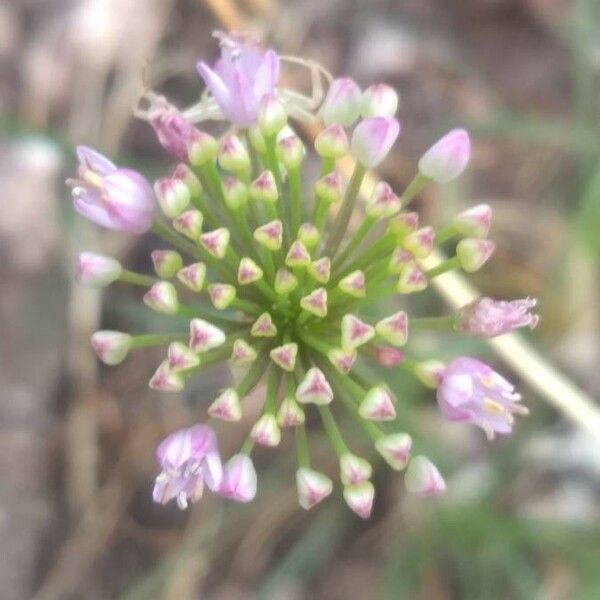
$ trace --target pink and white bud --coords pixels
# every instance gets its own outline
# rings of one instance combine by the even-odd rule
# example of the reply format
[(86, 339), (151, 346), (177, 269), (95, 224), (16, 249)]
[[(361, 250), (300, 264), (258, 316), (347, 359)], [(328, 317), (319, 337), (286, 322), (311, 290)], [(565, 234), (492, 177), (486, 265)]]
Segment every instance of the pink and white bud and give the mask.
[(368, 87), (363, 93), (361, 103), (361, 115), (363, 118), (376, 117), (395, 117), (399, 102), (399, 97), (395, 90), (390, 86), (385, 84), (375, 84)]
[(81, 252), (78, 257), (75, 272), (75, 277), (78, 282), (83, 285), (96, 288), (103, 288), (118, 280), (122, 273), (122, 266), (118, 260), (99, 254), (88, 252)]
[(277, 414), (277, 421), (280, 427), (295, 427), (305, 423), (305, 416), (304, 412), (293, 397), (287, 397), (282, 401)]
[(200, 211), (192, 209), (184, 212), (174, 219), (173, 219), (172, 224), (174, 229), (189, 239), (195, 242), (197, 241), (202, 231), (203, 219), (203, 215)]
[(275, 290), (278, 295), (285, 296), (289, 295), (298, 285), (298, 280), (295, 275), (286, 269), (280, 267), (276, 274), (274, 285)]
[(239, 285), (248, 285), (257, 281), (263, 278), (263, 271), (250, 257), (244, 257), (240, 260), (237, 277)]
[(495, 244), (491, 240), (483, 239), (474, 239), (468, 238), (460, 241), (457, 245), (456, 250), (456, 254), (460, 262), (462, 269), (468, 272), (475, 272), (481, 268), (488, 260), (494, 252)]
[(169, 345), (167, 354), (169, 371), (176, 372), (193, 368), (200, 364), (200, 360), (196, 353), (190, 350), (188, 346), (180, 342), (174, 342)]
[(302, 404), (308, 404), (325, 405), (330, 403), (333, 399), (333, 391), (323, 372), (317, 367), (311, 367), (307, 372), (297, 388), (296, 393), (296, 399)]
[(229, 307), (236, 297), (237, 293), (236, 288), (230, 284), (216, 283), (214, 284), (209, 284), (207, 289), (212, 305), (218, 310), (224, 310)]
[(282, 370), (289, 372), (293, 372), (295, 368), (298, 351), (298, 346), (295, 342), (290, 342), (274, 348), (270, 352), (270, 356), (274, 363), (278, 365)]
[(442, 361), (436, 360), (428, 360), (417, 363), (415, 367), (415, 375), (424, 386), (433, 389), (437, 389), (442, 380), (446, 366)]
[(280, 249), (283, 241), (283, 225), (280, 219), (276, 219), (257, 228), (254, 232), (253, 237), (261, 246), (271, 251), (275, 251)]
[(389, 230), (397, 237), (398, 241), (401, 241), (410, 233), (417, 230), (419, 225), (419, 215), (415, 212), (410, 212), (406, 213), (402, 213), (389, 222)]
[(241, 366), (252, 363), (257, 359), (257, 351), (243, 339), (236, 339), (233, 345), (231, 359), (232, 364), (236, 366)]
[(345, 486), (343, 492), (344, 499), (351, 510), (363, 519), (368, 519), (372, 511), (375, 493), (375, 489), (373, 485), (370, 481), (364, 481), (357, 484)]
[(361, 270), (356, 270), (343, 278), (339, 281), (338, 286), (341, 291), (355, 298), (363, 298), (366, 294), (366, 278), (364, 272)]
[(161, 363), (149, 381), (149, 388), (159, 391), (172, 393), (182, 391), (185, 383), (183, 377), (178, 373), (171, 370), (169, 366), (169, 360), (167, 359)]
[(225, 203), (230, 210), (236, 211), (246, 205), (248, 200), (249, 194), (248, 186), (237, 178), (232, 176), (226, 176), (223, 181), (223, 191)]
[(276, 135), (287, 123), (287, 115), (284, 107), (275, 94), (268, 94), (263, 97), (259, 105), (258, 112), (258, 125), (263, 136), (268, 137)]
[(366, 420), (375, 421), (390, 421), (396, 419), (396, 411), (394, 406), (395, 400), (388, 390), (384, 387), (380, 385), (374, 387), (369, 390), (359, 406), (359, 415)]
[(320, 233), (317, 227), (311, 223), (306, 222), (302, 224), (298, 230), (298, 239), (309, 249), (315, 248), (318, 244), (320, 240)]
[(350, 314), (346, 314), (342, 319), (341, 326), (341, 338), (342, 348), (348, 350), (353, 350), (370, 341), (375, 335), (375, 328), (369, 324), (364, 322), (354, 315)]
[(297, 135), (293, 134), (285, 137), (279, 140), (276, 147), (276, 151), (277, 157), (288, 171), (296, 169), (300, 166), (306, 154), (305, 146)]
[(189, 189), (183, 181), (178, 179), (161, 178), (156, 181), (154, 185), (154, 189), (157, 199), (162, 211), (168, 218), (173, 219), (181, 214), (189, 204), (191, 196)]
[(337, 123), (326, 128), (319, 134), (315, 140), (315, 149), (318, 155), (325, 158), (336, 159), (341, 158), (347, 154), (349, 150), (349, 142), (344, 128)]
[(322, 104), (319, 111), (319, 115), (327, 126), (337, 124), (344, 126), (351, 126), (359, 116), (361, 108), (362, 93), (355, 81), (349, 78), (340, 78), (334, 80), (330, 86), (325, 99)]
[(246, 172), (251, 168), (251, 161), (246, 147), (240, 138), (231, 134), (225, 136), (221, 141), (217, 157), (218, 162), (222, 169), (233, 173)]
[(175, 168), (172, 175), (172, 179), (174, 180), (183, 182), (188, 188), (191, 198), (200, 197), (203, 190), (201, 182), (189, 166), (184, 163), (179, 163)]
[(431, 253), (433, 249), (435, 240), (435, 232), (433, 228), (428, 226), (417, 230), (407, 235), (402, 242), (403, 247), (411, 253), (415, 257), (421, 259), (428, 257)]
[(194, 292), (199, 292), (203, 288), (206, 276), (206, 265), (200, 261), (189, 265), (179, 270), (177, 274), (177, 279), (190, 290)]
[(319, 283), (325, 284), (329, 281), (331, 272), (331, 260), (327, 257), (323, 257), (310, 263), (307, 267), (307, 271), (309, 275)]
[(390, 316), (379, 321), (375, 326), (376, 333), (381, 337), (394, 346), (403, 346), (406, 344), (408, 337), (408, 314), (404, 311), (400, 311)]
[(341, 201), (344, 191), (344, 182), (342, 176), (336, 171), (332, 171), (318, 180), (315, 185), (315, 193), (318, 198), (329, 204), (337, 203)]
[(463, 129), (454, 129), (448, 133), (434, 144), (419, 160), (418, 167), (421, 174), (430, 179), (439, 183), (447, 183), (458, 177), (465, 170), (470, 158), (471, 145), (468, 132)]
[(375, 219), (382, 219), (391, 217), (399, 213), (402, 205), (401, 200), (393, 191), (391, 187), (385, 182), (379, 182), (375, 187), (366, 205), (366, 214)]
[(178, 312), (179, 304), (176, 289), (170, 282), (165, 281), (161, 281), (154, 284), (143, 297), (143, 301), (148, 307), (157, 312), (167, 314), (174, 314)]
[(302, 508), (306, 510), (310, 509), (319, 503), (332, 493), (333, 489), (333, 484), (330, 478), (319, 472), (309, 468), (299, 468), (296, 473), (296, 480), (299, 503)]
[(189, 346), (192, 351), (199, 353), (206, 352), (222, 345), (226, 340), (226, 336), (224, 332), (215, 326), (202, 319), (197, 318), (190, 320), (190, 341)]
[(274, 177), (272, 172), (268, 170), (264, 170), (251, 184), (249, 190), (249, 194), (252, 200), (256, 201), (260, 201), (272, 204), (276, 202), (279, 198), (279, 195)]
[(437, 392), (438, 405), (443, 416), (449, 420), (470, 423), (483, 429), (489, 440), (493, 439), (496, 434), (507, 435), (512, 432), (515, 414), (528, 414), (527, 408), (520, 404), (521, 396), (516, 392), (513, 385), (484, 363), (474, 358), (461, 357), (452, 361), (446, 368)]
[(339, 459), (340, 467), (340, 477), (343, 485), (345, 486), (357, 484), (369, 480), (372, 473), (372, 467), (370, 463), (363, 458), (349, 452), (345, 452)]
[(457, 214), (452, 221), (452, 225), (457, 232), (464, 237), (475, 238), (486, 238), (490, 229), (493, 215), (491, 207), (487, 204), (479, 204)]
[(399, 275), (404, 269), (408, 265), (414, 265), (414, 256), (409, 252), (403, 248), (397, 246), (392, 253), (392, 255), (388, 264), (388, 270), (390, 274)]
[(509, 301), (495, 300), (485, 297), (481, 297), (458, 310), (455, 328), (458, 332), (476, 337), (489, 338), (505, 334), (522, 327), (535, 328), (539, 321), (539, 315), (531, 312), (538, 302), (534, 299), (528, 298)]
[(420, 455), (411, 459), (405, 476), (405, 486), (408, 492), (421, 496), (434, 496), (444, 494), (446, 490), (446, 485), (444, 480), (437, 468), (427, 457)]
[(329, 360), (340, 373), (347, 375), (351, 370), (357, 357), (357, 353), (356, 350), (345, 350), (340, 348), (330, 349), (327, 355)]
[(416, 264), (407, 264), (401, 270), (397, 285), (397, 291), (402, 294), (408, 294), (417, 293), (427, 288), (429, 283), (427, 278), (421, 269), (418, 268)]
[(183, 260), (181, 256), (178, 252), (171, 250), (155, 250), (151, 252), (151, 258), (156, 274), (163, 279), (167, 279), (176, 275), (183, 265)]
[(264, 312), (256, 319), (251, 328), (251, 335), (254, 337), (263, 337), (268, 338), (277, 336), (277, 328), (274, 323), (271, 316), (268, 312)]
[(247, 131), (250, 144), (257, 153), (262, 155), (266, 153), (267, 149), (265, 139), (258, 125), (250, 126)]
[(254, 425), (251, 431), (250, 436), (253, 441), (261, 445), (269, 447), (275, 447), (280, 443), (281, 437), (281, 433), (275, 416), (271, 414), (263, 414)]
[(391, 468), (400, 471), (404, 469), (408, 463), (410, 456), (410, 452), (412, 445), (412, 439), (410, 435), (406, 433), (394, 433), (378, 439), (375, 443), (375, 447), (377, 451), (383, 458)]
[(285, 259), (285, 265), (291, 268), (298, 267), (305, 267), (309, 265), (311, 261), (311, 257), (305, 245), (299, 240), (295, 240), (290, 247)]
[(400, 124), (395, 118), (373, 117), (361, 121), (355, 128), (352, 135), (351, 146), (353, 155), (362, 166), (369, 168), (373, 168), (380, 164), (386, 157), (397, 138), (400, 132)]
[(228, 249), (230, 238), (230, 231), (226, 228), (223, 227), (204, 234), (200, 236), (200, 242), (205, 249), (214, 257), (218, 259), (223, 259)]
[(314, 290), (314, 291), (300, 299), (300, 305), (302, 309), (320, 318), (324, 318), (327, 314), (327, 290), (322, 287)]
[(242, 417), (242, 404), (241, 406), (239, 395), (234, 388), (228, 388), (221, 393), (211, 404), (208, 408), (208, 414), (213, 418), (229, 422), (233, 422), (240, 421)]
[(188, 155), (190, 164), (196, 167), (200, 167), (207, 163), (215, 160), (217, 156), (219, 148), (219, 142), (212, 136), (202, 131), (195, 130), (195, 131), (188, 141)]
[(404, 353), (396, 348), (389, 346), (384, 346), (378, 345), (373, 347), (373, 355), (375, 359), (381, 366), (390, 368), (399, 365), (404, 361)]
[(229, 499), (244, 503), (250, 502), (255, 498), (257, 490), (257, 475), (252, 461), (246, 454), (237, 454), (232, 457), (224, 466), (222, 483), (218, 491), (219, 495)]
[(132, 344), (132, 336), (128, 334), (116, 331), (106, 330), (102, 330), (94, 333), (91, 338), (91, 344), (99, 359), (104, 363), (108, 365), (116, 365), (121, 363), (127, 356)]

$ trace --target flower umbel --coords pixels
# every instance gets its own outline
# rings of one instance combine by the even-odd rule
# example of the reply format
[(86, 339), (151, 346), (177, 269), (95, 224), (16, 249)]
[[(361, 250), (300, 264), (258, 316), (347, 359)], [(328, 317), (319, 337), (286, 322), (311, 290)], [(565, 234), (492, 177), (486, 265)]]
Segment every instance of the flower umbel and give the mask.
[[(310, 98), (279, 86), (279, 71), (285, 60), (244, 37), (219, 35), (222, 55), (212, 67), (201, 61), (197, 67), (208, 89), (197, 106), (181, 111), (149, 92), (150, 107), (145, 115), (167, 152), (181, 161), (171, 174), (154, 181), (154, 190), (138, 172), (119, 168), (97, 152), (79, 147), (79, 177), (71, 182), (76, 210), (102, 226), (139, 233), (151, 229), (169, 245), (150, 252), (153, 276), (124, 269), (116, 259), (84, 252), (76, 265), (78, 281), (100, 288), (117, 280), (140, 287), (140, 297), (150, 310), (184, 319), (186, 326), (170, 333), (95, 332), (91, 342), (100, 359), (110, 365), (121, 363), (134, 350), (148, 346), (163, 346), (165, 356), (148, 383), (152, 389), (169, 393), (182, 391), (189, 380), (215, 364), (227, 361), (235, 371), (235, 383), (206, 402), (207, 418), (234, 424), (243, 421), (247, 396), (266, 381), (262, 411), (248, 427), (243, 447), (222, 466), (214, 430), (204, 423), (170, 434), (156, 450), (161, 471), (154, 486), (154, 500), (164, 504), (174, 498), (182, 509), (201, 498), (204, 488), (238, 502), (250, 502), (257, 494), (257, 476), (251, 457), (255, 447), (275, 448), (293, 433), (297, 452), (296, 481), (300, 506), (308, 510), (332, 494), (334, 472), (322, 473), (312, 460), (310, 440), (318, 419), (338, 460), (344, 501), (360, 518), (369, 518), (376, 500), (371, 463), (356, 452), (356, 441), (343, 431), (339, 417), (344, 411), (356, 420), (375, 452), (395, 471), (405, 471), (405, 489), (421, 496), (442, 494), (446, 488), (442, 475), (396, 418), (400, 402), (382, 374), (382, 369), (400, 369), (436, 391), (440, 410), (447, 419), (476, 424), (489, 436), (511, 433), (514, 415), (527, 413), (511, 384), (478, 359), (462, 357), (446, 365), (435, 359), (417, 361), (412, 354), (411, 337), (424, 328), (487, 338), (537, 323), (534, 300), (496, 301), (484, 297), (451, 316), (411, 317), (407, 296), (424, 292), (434, 278), (452, 269), (476, 271), (489, 259), (495, 246), (487, 237), (492, 215), (488, 204), (466, 209), (437, 232), (406, 208), (425, 186), (452, 180), (466, 168), (471, 153), (467, 131), (454, 130), (426, 151), (403, 194), (382, 181), (373, 189), (356, 230), (350, 227), (366, 172), (387, 158), (400, 131), (397, 93), (384, 83), (363, 91), (349, 77), (334, 80), (324, 98), (320, 91), (323, 69), (307, 61), (295, 60), (311, 69), (316, 90)], [(287, 117), (320, 120), (324, 126), (313, 147), (307, 149)], [(454, 247), (452, 257), (430, 268), (423, 263), (441, 241)], [(211, 119), (232, 125), (218, 137), (197, 129), (192, 123)], [(316, 181), (308, 182), (303, 165), (307, 152), (322, 166)], [(336, 168), (338, 159), (353, 158), (356, 166), (348, 182)], [(381, 309), (376, 319), (372, 307), (378, 303)]]

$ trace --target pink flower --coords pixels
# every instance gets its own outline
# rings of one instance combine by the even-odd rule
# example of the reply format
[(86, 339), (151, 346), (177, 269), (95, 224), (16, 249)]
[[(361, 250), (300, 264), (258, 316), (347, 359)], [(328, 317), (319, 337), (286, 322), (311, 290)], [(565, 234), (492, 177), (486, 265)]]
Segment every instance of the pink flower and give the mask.
[(202, 496), (205, 484), (212, 491), (217, 491), (222, 483), (223, 471), (215, 434), (212, 428), (206, 425), (196, 425), (189, 428), (176, 431), (165, 438), (159, 445), (156, 451), (157, 460), (161, 468), (161, 473), (156, 477), (153, 493), (154, 502), (165, 504), (175, 498), (180, 509), (186, 509), (189, 502), (197, 502)]
[(257, 489), (257, 477), (255, 469), (251, 459), (247, 456), (243, 454), (236, 454), (225, 465), (224, 470), (223, 479), (218, 493), (222, 496), (240, 502), (247, 503), (254, 499)]
[(460, 357), (451, 362), (446, 368), (437, 391), (437, 400), (442, 415), (449, 420), (471, 423), (483, 429), (490, 440), (497, 434), (507, 435), (511, 433), (514, 421), (513, 414), (528, 414), (528, 409), (518, 403), (522, 396), (514, 392), (514, 386), (482, 361), (468, 357)]
[(226, 118), (236, 125), (247, 126), (256, 122), (260, 102), (266, 94), (273, 94), (279, 77), (280, 61), (278, 54), (270, 49), (264, 53), (240, 39), (232, 37), (223, 37), (221, 41), (221, 55), (212, 68), (202, 61), (197, 63), (197, 70)]
[(422, 174), (430, 179), (439, 183), (446, 183), (451, 181), (460, 175), (464, 170), (469, 162), (471, 146), (469, 135), (467, 131), (463, 129), (454, 129), (448, 133), (439, 140), (423, 155), (419, 161), (419, 170)]
[(139, 234), (148, 230), (152, 224), (154, 208), (154, 201), (152, 189), (144, 177), (136, 171), (124, 168), (119, 168), (104, 156), (88, 147), (80, 146), (76, 148), (79, 161), (78, 178), (67, 181), (71, 188), (75, 210), (93, 222), (108, 229), (121, 230)]
[(358, 161), (365, 167), (372, 168), (378, 165), (386, 157), (397, 138), (400, 132), (400, 124), (395, 118), (377, 117), (373, 117), (362, 120), (356, 127), (352, 135), (351, 146), (353, 154)]
[(496, 300), (486, 297), (482, 297), (462, 307), (458, 313), (455, 327), (457, 331), (472, 336), (489, 338), (504, 334), (521, 327), (535, 328), (539, 321), (539, 316), (531, 312), (538, 302), (534, 299), (528, 298), (509, 301)]

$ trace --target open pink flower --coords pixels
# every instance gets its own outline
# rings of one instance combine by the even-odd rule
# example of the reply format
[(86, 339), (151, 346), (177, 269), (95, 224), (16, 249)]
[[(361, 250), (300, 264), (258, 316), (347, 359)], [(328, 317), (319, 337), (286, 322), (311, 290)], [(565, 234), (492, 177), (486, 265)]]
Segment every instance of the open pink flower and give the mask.
[(265, 53), (241, 39), (232, 37), (221, 37), (221, 55), (212, 68), (202, 61), (198, 62), (197, 69), (225, 117), (237, 125), (246, 126), (253, 124), (257, 118), (259, 105), (264, 96), (273, 93), (279, 77), (280, 61), (278, 54), (269, 48)]

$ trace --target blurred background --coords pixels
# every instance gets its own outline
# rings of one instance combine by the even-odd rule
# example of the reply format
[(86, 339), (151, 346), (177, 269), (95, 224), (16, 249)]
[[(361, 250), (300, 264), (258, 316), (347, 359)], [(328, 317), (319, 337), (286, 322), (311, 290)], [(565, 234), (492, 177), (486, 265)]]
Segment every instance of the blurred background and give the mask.
[[(427, 503), (404, 496), (402, 479), (377, 462), (375, 480), (378, 493), (373, 519), (363, 523), (345, 508), (339, 493), (309, 514), (297, 508), (292, 452), (256, 452), (260, 481), (259, 499), (245, 507), (208, 498), (187, 513), (151, 504), (155, 444), (169, 430), (200, 420), (208, 400), (229, 376), (224, 370), (213, 371), (178, 396), (150, 392), (146, 383), (160, 359), (160, 351), (138, 351), (116, 369), (99, 368), (88, 339), (97, 327), (152, 332), (163, 322), (142, 308), (137, 292), (118, 285), (104, 295), (72, 285), (73, 258), (81, 248), (113, 254), (140, 271), (151, 270), (148, 254), (157, 240), (102, 233), (74, 215), (64, 179), (74, 168), (73, 145), (85, 142), (153, 177), (170, 169), (148, 125), (132, 120), (132, 109), (145, 85), (157, 86), (182, 106), (193, 102), (201, 89), (193, 67), (200, 56), (211, 59), (218, 53), (211, 30), (250, 27), (284, 53), (318, 60), (336, 74), (350, 74), (363, 86), (385, 80), (401, 94), (402, 137), (379, 173), (401, 190), (411, 178), (416, 159), (443, 131), (461, 123), (474, 134), (474, 156), (467, 174), (450, 187), (428, 191), (419, 205), (425, 219), (436, 224), (463, 207), (485, 201), (494, 207), (497, 254), (474, 282), (487, 294), (499, 297), (538, 296), (543, 323), (529, 338), (542, 354), (594, 398), (600, 397), (600, 95), (600, 4), (599, 0), (5, 0), (0, 3), (0, 540), (0, 597), (4, 600), (300, 599), (559, 600), (600, 599), (600, 444), (525, 386), (523, 392), (532, 415), (520, 421), (512, 439), (487, 443), (481, 431), (440, 421), (432, 394), (401, 377), (393, 383), (405, 408), (401, 417), (446, 476), (450, 493)], [(414, 340), (414, 353), (443, 358), (476, 352), (511, 378), (513, 372), (484, 343), (422, 335)], [(225, 455), (239, 447), (244, 427), (221, 430)], [(412, 308), (424, 314), (445, 309), (441, 300), (427, 293)], [(325, 443), (316, 443), (320, 465), (335, 470)], [(288, 73), (301, 86), (306, 74)]]

